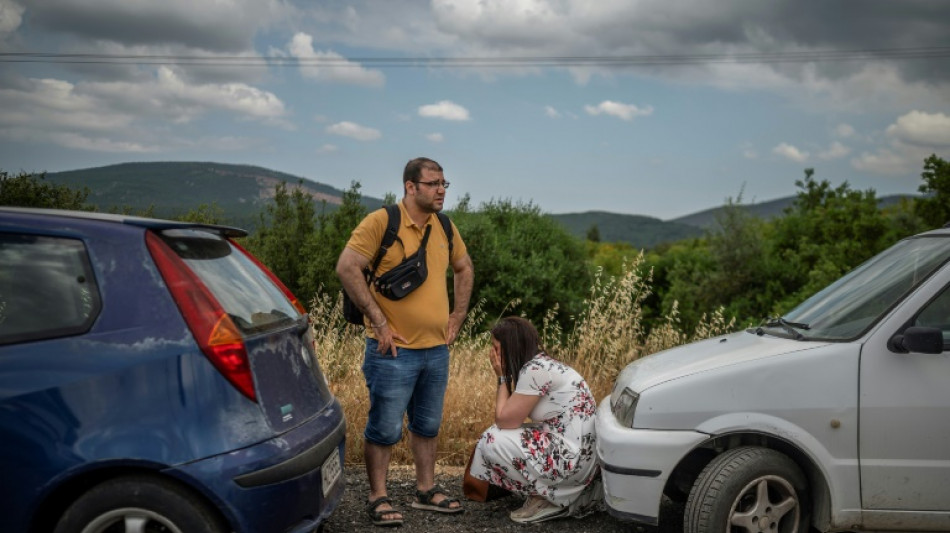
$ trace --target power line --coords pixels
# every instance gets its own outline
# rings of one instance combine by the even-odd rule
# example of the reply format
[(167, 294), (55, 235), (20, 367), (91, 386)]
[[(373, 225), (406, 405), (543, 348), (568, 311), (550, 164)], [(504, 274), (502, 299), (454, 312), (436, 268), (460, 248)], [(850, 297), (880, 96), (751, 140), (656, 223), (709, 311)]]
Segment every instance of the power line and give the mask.
[(734, 54), (727, 53), (602, 56), (511, 56), (489, 57), (312, 57), (305, 58), (232, 56), (71, 53), (29, 52), (0, 52), (0, 63), (11, 63), (175, 65), (243, 67), (394, 68), (489, 68), (595, 66), (600, 67), (669, 66), (681, 65), (819, 62), (881, 60), (905, 60), (950, 58), (950, 46), (906, 48), (799, 51), (793, 52), (765, 52)]

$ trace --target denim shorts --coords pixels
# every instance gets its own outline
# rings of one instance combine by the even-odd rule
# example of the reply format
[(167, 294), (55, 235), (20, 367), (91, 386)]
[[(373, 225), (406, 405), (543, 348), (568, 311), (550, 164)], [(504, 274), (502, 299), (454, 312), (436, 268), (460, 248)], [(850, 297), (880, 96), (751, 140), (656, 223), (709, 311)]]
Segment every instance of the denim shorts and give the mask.
[(392, 446), (401, 440), (404, 416), (408, 416), (408, 430), (421, 437), (432, 438), (437, 437), (442, 418), (443, 403), (449, 372), (449, 352), (446, 344), (424, 349), (412, 349), (397, 347), (397, 357), (378, 353), (378, 341), (367, 337), (362, 369), (369, 392), (370, 408), (364, 435), (366, 441), (382, 446)]

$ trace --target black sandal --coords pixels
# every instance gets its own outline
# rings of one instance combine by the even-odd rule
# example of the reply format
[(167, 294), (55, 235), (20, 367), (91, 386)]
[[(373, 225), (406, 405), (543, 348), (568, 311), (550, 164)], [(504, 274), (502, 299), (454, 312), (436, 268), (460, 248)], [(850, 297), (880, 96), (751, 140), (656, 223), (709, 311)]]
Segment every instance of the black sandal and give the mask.
[[(412, 502), (411, 506), (416, 509), (426, 510), (431, 511), (448, 514), (454, 514), (463, 512), (465, 510), (459, 505), (456, 507), (450, 507), (454, 503), (461, 503), (458, 499), (449, 497), (443, 488), (436, 485), (427, 491), (416, 490), (416, 501)], [(441, 494), (445, 496), (438, 504), (431, 502), (436, 494)]]
[[(366, 511), (374, 526), (391, 527), (403, 526), (403, 520), (402, 513), (392, 506), (392, 501), (387, 495), (367, 503)], [(383, 504), (390, 504), (391, 509), (381, 511), (376, 509)], [(399, 518), (384, 519), (384, 515), (398, 514)]]

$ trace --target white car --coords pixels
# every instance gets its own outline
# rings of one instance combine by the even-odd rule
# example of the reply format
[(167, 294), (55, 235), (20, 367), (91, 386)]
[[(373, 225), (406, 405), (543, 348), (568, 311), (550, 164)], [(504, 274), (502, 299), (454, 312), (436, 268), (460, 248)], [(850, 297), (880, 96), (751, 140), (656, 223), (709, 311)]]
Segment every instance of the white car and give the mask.
[(606, 505), (612, 516), (658, 527), (662, 495), (685, 504), (684, 531), (688, 533), (843, 531), (950, 531), (950, 281), (950, 229), (941, 229), (906, 238), (868, 261), (785, 315), (760, 327), (686, 345), (635, 360), (623, 370), (597, 414), (597, 454), (602, 464)]

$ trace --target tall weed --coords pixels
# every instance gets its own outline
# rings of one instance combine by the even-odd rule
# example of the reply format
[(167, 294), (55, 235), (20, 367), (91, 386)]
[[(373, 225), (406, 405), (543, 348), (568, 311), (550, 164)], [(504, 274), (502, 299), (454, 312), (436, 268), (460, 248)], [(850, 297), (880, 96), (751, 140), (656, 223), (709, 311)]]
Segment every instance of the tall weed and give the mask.
[[(610, 392), (614, 380), (624, 366), (637, 358), (685, 343), (718, 335), (733, 330), (736, 320), (725, 318), (722, 308), (704, 316), (694, 331), (685, 332), (680, 329), (676, 305), (650, 332), (645, 329), (642, 303), (651, 294), (652, 272), (642, 272), (643, 257), (642, 253), (616, 277), (608, 276), (601, 271), (596, 272), (582, 315), (575, 318), (575, 327), (566, 336), (556, 321), (557, 306), (549, 310), (538, 326), (543, 345), (549, 354), (574, 367), (588, 382), (596, 398), (603, 400)], [(445, 399), (443, 422), (440, 433), (438, 464), (444, 466), (463, 466), (475, 442), (493, 420), (497, 387), (488, 359), (490, 340), (487, 330), (498, 317), (487, 317), (479, 301), (471, 310), (457, 340), (451, 348), (450, 376)], [(362, 464), (363, 433), (368, 411), (368, 396), (361, 370), (364, 343), (362, 327), (349, 325), (342, 319), (342, 297), (320, 294), (312, 302), (310, 315), (318, 358), (332, 390), (343, 406), (347, 428), (346, 463)], [(413, 464), (407, 437), (393, 448), (392, 464)], [(518, 314), (519, 300), (510, 301), (505, 314)]]

